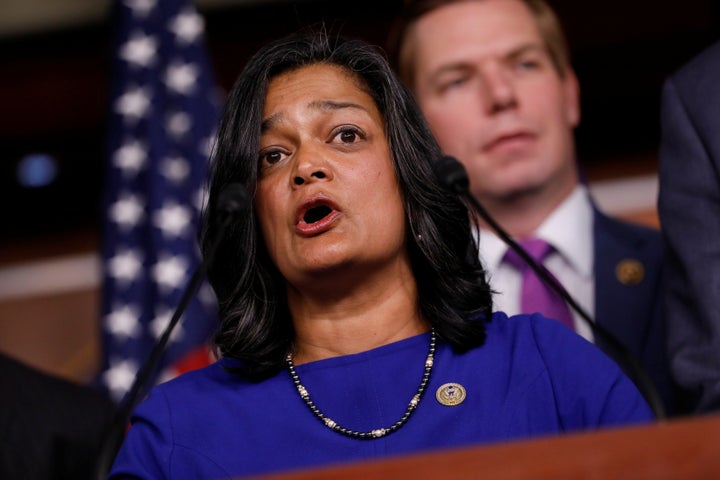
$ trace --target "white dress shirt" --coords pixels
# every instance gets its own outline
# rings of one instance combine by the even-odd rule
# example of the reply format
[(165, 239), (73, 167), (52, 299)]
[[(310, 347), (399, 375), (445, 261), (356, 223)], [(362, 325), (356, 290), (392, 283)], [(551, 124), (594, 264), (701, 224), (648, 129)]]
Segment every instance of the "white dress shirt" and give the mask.
[[(546, 241), (554, 247), (555, 251), (547, 256), (543, 264), (553, 274), (580, 306), (594, 318), (594, 291), (593, 258), (594, 245), (593, 226), (593, 209), (586, 186), (578, 185), (571, 194), (540, 226), (532, 235)], [(497, 292), (493, 297), (494, 309), (504, 311), (509, 315), (533, 312), (520, 312), (520, 300), (521, 274), (513, 267), (502, 260), (508, 247), (494, 232), (482, 229), (479, 242), (480, 256), (486, 269), (491, 287)], [(575, 330), (586, 339), (593, 341), (592, 331), (572, 308), (568, 307), (573, 317)]]

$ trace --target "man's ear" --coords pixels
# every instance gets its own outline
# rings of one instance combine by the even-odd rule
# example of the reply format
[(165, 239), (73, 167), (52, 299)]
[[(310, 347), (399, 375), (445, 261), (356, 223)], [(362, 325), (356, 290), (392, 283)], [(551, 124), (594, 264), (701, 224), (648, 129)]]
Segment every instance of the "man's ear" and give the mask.
[(567, 67), (563, 79), (563, 91), (565, 102), (566, 119), (572, 127), (576, 127), (579, 125), (581, 116), (580, 107), (580, 87), (575, 73), (572, 68)]

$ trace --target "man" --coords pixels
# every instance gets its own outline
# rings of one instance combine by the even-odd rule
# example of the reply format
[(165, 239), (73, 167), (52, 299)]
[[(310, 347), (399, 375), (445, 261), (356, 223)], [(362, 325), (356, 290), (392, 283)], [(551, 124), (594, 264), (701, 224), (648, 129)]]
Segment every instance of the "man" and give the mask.
[(701, 413), (720, 410), (720, 308), (718, 302), (718, 288), (720, 281), (720, 145), (720, 43), (716, 43), (705, 50), (667, 80), (663, 91), (661, 117), (662, 133), (660, 152), (660, 188), (658, 202), (660, 220), (667, 243), (667, 258), (665, 307), (669, 336), (669, 354), (672, 371), (679, 385), (690, 394), (683, 401), (689, 410)]
[[(550, 245), (550, 254), (540, 260), (590, 315), (625, 346), (651, 376), (667, 408), (671, 408), (671, 388), (664, 351), (665, 334), (659, 311), (662, 247), (660, 232), (610, 219), (597, 210), (579, 176), (574, 143), (574, 130), (580, 119), (578, 82), (570, 64), (564, 37), (555, 14), (543, 0), (421, 0), (412, 3), (398, 32), (397, 67), (401, 76), (414, 93), (444, 151), (462, 162), (468, 171), (471, 193), (509, 234), (519, 241), (538, 238)], [(500, 293), (494, 299), (497, 308), (513, 314), (521, 310), (522, 272), (506, 258), (507, 247), (491, 231), (482, 231), (481, 256), (490, 274), (492, 286)], [(613, 350), (594, 334), (576, 312), (565, 312), (574, 330), (613, 355)]]
[(37, 480), (56, 479), (82, 480), (95, 478), (95, 463), (116, 411), (114, 403), (107, 397), (87, 386), (76, 384), (64, 379), (47, 374), (0, 353), (0, 478)]

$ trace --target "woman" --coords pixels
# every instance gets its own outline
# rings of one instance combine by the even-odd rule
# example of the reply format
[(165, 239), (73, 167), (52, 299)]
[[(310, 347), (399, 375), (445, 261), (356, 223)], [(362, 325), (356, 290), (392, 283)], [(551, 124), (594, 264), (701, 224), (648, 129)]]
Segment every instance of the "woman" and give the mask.
[[(317, 34), (275, 41), (250, 60), (231, 93), (221, 125), (210, 191), (210, 206), (227, 185), (240, 181), (254, 193), (252, 214), (238, 220), (224, 235), (209, 275), (221, 306), (222, 325), (215, 341), (223, 357), (218, 363), (157, 387), (135, 414), (134, 421), (113, 468), (113, 478), (224, 478), (416, 451), (649, 420), (652, 414), (635, 388), (606, 357), (572, 331), (538, 315), (513, 317), (491, 312), (491, 296), (481, 265), (471, 260), (477, 255), (466, 205), (440, 186), (431, 167), (441, 153), (411, 98), (396, 79), (382, 56), (364, 43)], [(216, 211), (207, 212), (203, 241), (206, 253), (219, 235)]]

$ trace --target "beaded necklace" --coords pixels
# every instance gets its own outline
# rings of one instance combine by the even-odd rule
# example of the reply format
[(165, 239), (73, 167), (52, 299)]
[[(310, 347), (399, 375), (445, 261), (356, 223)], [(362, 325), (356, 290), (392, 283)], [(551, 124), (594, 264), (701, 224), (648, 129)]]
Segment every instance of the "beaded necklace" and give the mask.
[(429, 382), (434, 360), (434, 356), (436, 344), (436, 334), (434, 329), (432, 329), (429, 350), (425, 363), (425, 369), (419, 386), (415, 394), (410, 401), (406, 410), (402, 417), (392, 425), (386, 428), (380, 428), (367, 432), (360, 432), (345, 428), (323, 414), (311, 399), (308, 391), (302, 384), (295, 370), (292, 352), (285, 357), (289, 372), (296, 387), (302, 399), (316, 417), (327, 427), (336, 432), (347, 436), (353, 438), (365, 440), (380, 438), (390, 434), (396, 431), (406, 423), (411, 415), (415, 410), (421, 399)]

